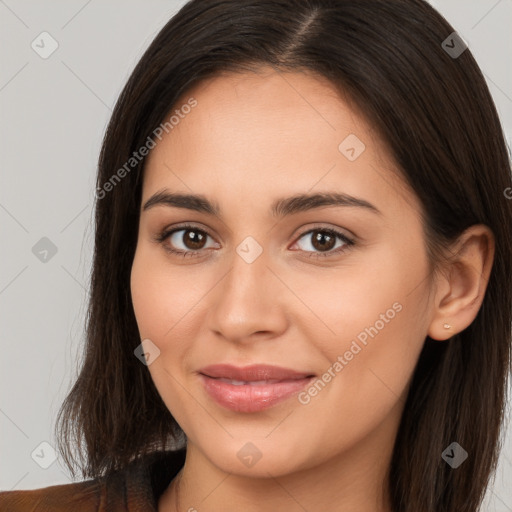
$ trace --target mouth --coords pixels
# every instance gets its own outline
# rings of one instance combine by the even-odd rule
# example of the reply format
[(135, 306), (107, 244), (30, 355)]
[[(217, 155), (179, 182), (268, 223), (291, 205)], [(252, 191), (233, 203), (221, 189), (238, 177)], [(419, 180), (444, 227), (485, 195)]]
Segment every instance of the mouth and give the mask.
[(230, 365), (214, 365), (203, 368), (198, 372), (204, 388), (209, 397), (213, 399), (217, 404), (227, 409), (238, 412), (258, 412), (274, 406), (290, 398), (298, 393), (311, 382), (315, 375), (309, 372), (300, 372), (290, 369), (268, 365), (254, 365), (246, 367), (237, 367)]
[(224, 378), (216, 378), (214, 379), (220, 382), (225, 382), (232, 385), (237, 386), (244, 385), (259, 386), (279, 383), (286, 382), (286, 380), (266, 380), (250, 381), (236, 380)]

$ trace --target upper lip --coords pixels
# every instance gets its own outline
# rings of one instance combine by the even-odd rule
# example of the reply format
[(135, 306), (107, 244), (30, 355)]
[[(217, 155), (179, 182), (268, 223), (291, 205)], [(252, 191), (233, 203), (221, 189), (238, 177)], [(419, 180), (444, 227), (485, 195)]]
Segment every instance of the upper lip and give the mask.
[(313, 376), (311, 372), (302, 372), (282, 367), (270, 365), (258, 364), (243, 367), (239, 367), (227, 364), (210, 365), (200, 369), (199, 373), (212, 378), (223, 378), (250, 382), (252, 381), (301, 379)]

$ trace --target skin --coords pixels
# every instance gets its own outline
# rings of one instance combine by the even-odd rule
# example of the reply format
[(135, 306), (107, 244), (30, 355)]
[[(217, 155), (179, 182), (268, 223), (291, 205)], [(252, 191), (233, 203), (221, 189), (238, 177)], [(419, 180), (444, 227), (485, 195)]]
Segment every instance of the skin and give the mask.
[[(428, 261), (418, 199), (394, 171), (396, 166), (373, 130), (324, 78), (305, 73), (281, 73), (265, 67), (254, 73), (227, 74), (196, 85), (177, 102), (178, 108), (192, 96), (199, 102), (150, 152), (144, 173), (138, 242), (131, 275), (132, 298), (141, 339), (150, 339), (161, 352), (148, 369), (162, 399), (185, 432), (188, 442), (185, 466), (157, 503), (159, 512), (176, 510), (176, 488), (179, 481), (180, 510), (217, 511), (391, 511), (386, 485), (386, 474), (411, 377), (426, 336), (442, 341), (467, 327), (475, 318), (485, 293), (494, 253), (493, 235), (485, 225), (473, 226), (464, 233), (453, 248), (457, 255), (445, 272), (431, 273)], [(397, 302), (402, 308), (306, 405), (295, 396), (262, 412), (244, 413), (226, 410), (207, 396), (196, 372), (206, 365), (225, 362), (240, 366), (264, 362), (322, 376), (365, 328), (371, 326)], [(278, 198), (313, 192), (343, 192), (371, 202), (381, 213), (355, 206), (326, 206), (275, 219), (269, 205)], [(160, 204), (143, 211), (144, 202), (161, 191), (201, 194), (220, 205), (220, 216)], [(191, 251), (198, 247), (183, 240), (184, 230), (158, 243), (157, 234), (187, 221), (209, 234), (196, 257), (169, 254), (164, 246)], [(312, 228), (336, 229), (356, 241), (343, 252), (334, 252), (345, 243), (338, 239), (327, 258), (313, 242)], [(350, 134), (354, 134), (367, 146), (357, 159), (349, 161), (337, 147)], [(251, 264), (238, 255), (236, 247), (250, 235), (264, 250)], [(243, 464), (236, 453), (250, 441), (262, 455), (251, 468)]]

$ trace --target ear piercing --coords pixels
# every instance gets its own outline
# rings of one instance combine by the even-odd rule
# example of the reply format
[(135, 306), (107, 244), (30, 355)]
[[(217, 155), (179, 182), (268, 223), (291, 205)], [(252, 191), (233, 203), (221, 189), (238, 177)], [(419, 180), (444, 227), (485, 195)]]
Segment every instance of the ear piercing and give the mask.
[(452, 326), (450, 324), (446, 323), (442, 326), (446, 329), (450, 329)]

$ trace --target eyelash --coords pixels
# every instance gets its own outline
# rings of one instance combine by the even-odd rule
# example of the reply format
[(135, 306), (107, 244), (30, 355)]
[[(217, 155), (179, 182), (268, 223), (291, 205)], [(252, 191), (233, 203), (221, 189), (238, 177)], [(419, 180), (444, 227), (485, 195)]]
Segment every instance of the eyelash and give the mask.
[[(345, 244), (343, 247), (325, 252), (304, 251), (302, 252), (310, 253), (308, 257), (318, 257), (322, 258), (346, 252), (351, 246), (355, 245), (355, 241), (349, 238), (344, 234), (332, 228), (315, 227), (306, 231), (298, 236), (297, 241), (306, 235), (316, 232), (327, 233), (340, 239)], [(167, 252), (172, 254), (184, 257), (196, 257), (202, 250), (192, 251), (194, 250), (184, 251), (174, 249), (165, 244), (165, 241), (173, 234), (180, 231), (193, 230), (204, 234), (212, 238), (208, 232), (193, 225), (189, 224), (184, 224), (169, 230), (164, 230), (158, 234), (155, 240), (162, 245)]]

